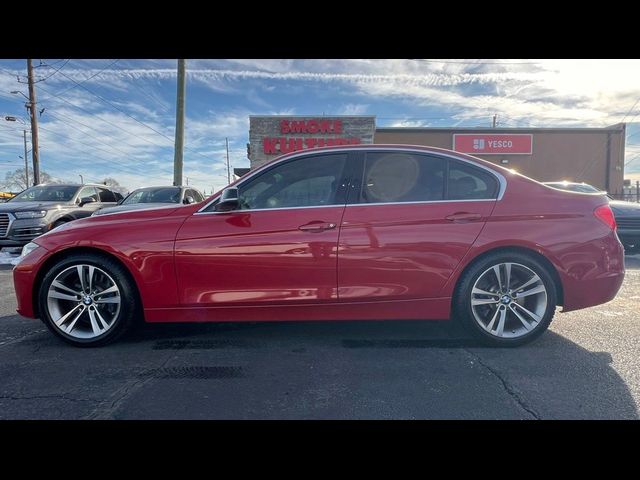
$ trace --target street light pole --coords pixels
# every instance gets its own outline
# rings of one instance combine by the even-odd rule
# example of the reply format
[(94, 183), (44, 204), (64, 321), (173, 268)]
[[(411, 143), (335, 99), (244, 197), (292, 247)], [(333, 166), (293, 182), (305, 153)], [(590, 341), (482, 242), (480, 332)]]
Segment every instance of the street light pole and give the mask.
[(30, 114), (31, 122), (32, 144), (32, 155), (34, 175), (34, 186), (40, 183), (39, 155), (38, 140), (38, 121), (36, 103), (36, 96), (34, 84), (33, 73), (32, 59), (27, 59), (28, 80), (29, 94), (29, 102), (28, 107)]
[(26, 187), (27, 188), (29, 188), (29, 180), (28, 163), (28, 159), (27, 154), (28, 156), (27, 145), (27, 140), (26, 136), (27, 134), (27, 130), (23, 130), (24, 150), (25, 173)]
[(84, 181), (83, 176), (84, 175), (80, 174), (79, 175), (81, 179), (81, 184), (84, 184)]
[[(26, 138), (27, 130), (23, 128), (24, 150), (25, 174), (26, 188), (29, 188), (29, 182), (28, 161), (28, 157), (27, 142)], [(26, 125), (26, 122), (22, 118), (14, 116), (5, 116), (4, 119), (5, 121), (14, 122), (19, 120), (22, 124)], [(15, 93), (14, 91), (10, 93)]]

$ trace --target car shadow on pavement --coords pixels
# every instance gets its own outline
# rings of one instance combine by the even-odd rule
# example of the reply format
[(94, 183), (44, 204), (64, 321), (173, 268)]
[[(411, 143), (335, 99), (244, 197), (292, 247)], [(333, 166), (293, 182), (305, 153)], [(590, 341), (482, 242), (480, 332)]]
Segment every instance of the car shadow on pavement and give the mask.
[[(197, 324), (143, 324), (114, 344), (103, 348), (79, 349), (68, 346), (50, 334), (41, 323), (10, 315), (0, 318), (5, 331), (0, 331), (0, 376), (5, 381), (0, 389), (0, 418), (77, 418), (110, 404), (106, 418), (260, 418), (529, 418), (552, 419), (639, 419), (636, 403), (625, 378), (632, 382), (634, 377), (613, 363), (611, 353), (590, 350), (551, 329), (534, 342), (517, 348), (501, 349), (484, 347), (469, 337), (455, 322), (415, 321), (232, 322)], [(640, 270), (640, 255), (626, 257), (627, 270)], [(108, 396), (122, 388), (122, 403)], [(66, 399), (60, 392), (70, 391), (82, 399)], [(86, 410), (71, 414), (69, 405)], [(49, 410), (43, 410), (37, 402), (47, 402)], [(205, 398), (215, 398), (215, 402), (205, 404)]]
[(612, 366), (612, 355), (606, 352), (592, 352), (550, 330), (533, 343), (517, 348), (488, 348), (465, 336), (453, 322), (421, 321), (330, 321), (316, 322), (181, 324), (146, 325), (124, 340), (132, 346), (148, 344), (153, 350), (181, 350), (188, 358), (191, 351), (206, 355), (208, 351), (217, 350), (216, 356), (228, 354), (235, 357), (247, 354), (269, 356), (286, 352), (309, 356), (318, 351), (333, 351), (336, 357), (354, 358), (357, 362), (355, 368), (362, 368), (365, 376), (371, 370), (393, 370), (399, 356), (407, 362), (405, 373), (408, 377), (420, 375), (411, 368), (417, 368), (428, 377), (431, 368), (436, 379), (445, 369), (451, 369), (451, 383), (465, 381), (465, 374), (446, 364), (451, 354), (458, 359), (453, 364), (460, 364), (460, 355), (473, 368), (479, 369), (474, 375), (488, 375), (503, 383), (505, 391), (529, 405), (534, 418), (593, 419), (639, 419), (636, 404), (625, 382)]

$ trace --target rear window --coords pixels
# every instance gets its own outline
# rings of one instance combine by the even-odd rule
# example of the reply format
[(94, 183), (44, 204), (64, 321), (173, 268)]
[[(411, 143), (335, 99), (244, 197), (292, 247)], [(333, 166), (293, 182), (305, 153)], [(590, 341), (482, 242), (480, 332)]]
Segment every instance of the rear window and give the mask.
[(498, 182), (494, 175), (484, 170), (466, 163), (450, 160), (449, 165), (447, 188), (447, 199), (452, 200), (473, 200), (492, 199), (497, 197), (499, 186)]

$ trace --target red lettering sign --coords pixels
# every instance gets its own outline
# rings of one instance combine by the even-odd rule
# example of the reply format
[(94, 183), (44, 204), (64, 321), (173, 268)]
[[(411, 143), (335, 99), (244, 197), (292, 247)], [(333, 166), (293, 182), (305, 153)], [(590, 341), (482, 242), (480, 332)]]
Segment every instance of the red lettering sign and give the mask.
[[(291, 121), (290, 124), (291, 125), (290, 130), (291, 133), (307, 133), (307, 127), (305, 122), (303, 121)], [(287, 133), (289, 132), (281, 131), (281, 133)]]
[(265, 154), (270, 155), (277, 154), (278, 152), (276, 149), (276, 145), (277, 139), (268, 138), (264, 138), (263, 141), (263, 150)]
[[(296, 137), (283, 137), (273, 138), (265, 137), (263, 140), (263, 152), (267, 155), (277, 155), (301, 150), (327, 146), (333, 146), (361, 144), (361, 139), (356, 137), (346, 138), (342, 137), (334, 138), (324, 138), (312, 137), (308, 138)], [(293, 122), (287, 124), (287, 128), (293, 131), (294, 127), (299, 127)]]
[(512, 154), (532, 154), (532, 134), (453, 134), (453, 150), (463, 153), (481, 155)]
[(317, 133), (330, 134), (343, 134), (342, 120), (313, 119), (305, 121), (306, 120), (296, 120), (284, 119), (280, 121), (280, 131), (282, 134), (295, 133), (304, 133), (313, 134)]

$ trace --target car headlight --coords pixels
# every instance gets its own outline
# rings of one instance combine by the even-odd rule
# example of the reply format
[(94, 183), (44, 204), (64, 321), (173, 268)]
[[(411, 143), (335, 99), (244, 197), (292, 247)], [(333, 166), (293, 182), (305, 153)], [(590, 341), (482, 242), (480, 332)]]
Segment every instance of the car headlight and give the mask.
[(47, 211), (43, 210), (39, 210), (41, 211), (24, 211), (14, 212), (15, 217), (18, 219), (29, 219), (40, 218), (44, 217), (47, 213)]
[(30, 253), (34, 250), (40, 247), (41, 246), (33, 242), (30, 242), (23, 246), (22, 251), (20, 257), (24, 257)]

